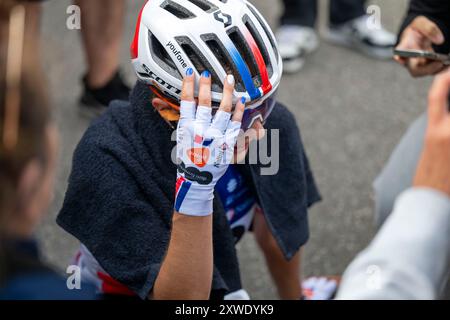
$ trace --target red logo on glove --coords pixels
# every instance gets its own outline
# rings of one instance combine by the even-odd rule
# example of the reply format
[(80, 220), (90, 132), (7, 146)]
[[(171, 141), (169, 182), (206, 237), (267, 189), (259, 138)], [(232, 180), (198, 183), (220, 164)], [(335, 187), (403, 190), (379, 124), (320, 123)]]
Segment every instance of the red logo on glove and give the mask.
[(194, 139), (194, 142), (198, 144), (201, 144), (203, 141), (203, 137), (199, 135), (196, 135)]
[(188, 150), (187, 149), (187, 154), (192, 163), (199, 167), (204, 167), (207, 163), (209, 159), (210, 155), (209, 149), (205, 148), (193, 148)]

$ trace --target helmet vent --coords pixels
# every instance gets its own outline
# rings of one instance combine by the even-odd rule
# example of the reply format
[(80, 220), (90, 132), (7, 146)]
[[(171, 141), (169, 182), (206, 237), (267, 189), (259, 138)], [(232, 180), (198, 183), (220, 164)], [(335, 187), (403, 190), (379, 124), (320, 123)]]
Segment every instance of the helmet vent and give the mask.
[(217, 74), (212, 66), (209, 62), (194, 43), (187, 37), (176, 37), (177, 42), (182, 48), (185, 53), (188, 57), (199, 74), (206, 70), (210, 71), (212, 78), (212, 92), (222, 92), (223, 88), (223, 85)]
[(214, 11), (218, 9), (218, 7), (206, 0), (188, 0), (188, 1), (197, 6), (204, 11), (209, 13)]
[(234, 44), (242, 58), (243, 58), (249, 70), (256, 88), (257, 87), (261, 86), (261, 77), (257, 63), (253, 57), (253, 53), (247, 42), (245, 40), (242, 34), (237, 27), (232, 27), (228, 32), (229, 37)]
[(215, 57), (221, 63), (223, 68), (227, 74), (234, 74), (236, 82), (235, 86), (235, 90), (239, 92), (245, 92), (246, 90), (239, 72), (231, 57), (226, 49), (220, 41), (215, 34), (206, 34), (201, 36), (204, 41)]
[(252, 6), (246, 5), (256, 18), (262, 27), (266, 35), (269, 40), (277, 58), (278, 58), (278, 52), (277, 48), (276, 43), (268, 29), (266, 23), (260, 15)]
[(148, 34), (149, 39), (150, 49), (152, 56), (158, 64), (163, 69), (173, 76), (181, 80), (183, 79), (175, 64), (163, 46), (157, 38), (149, 31)]
[(184, 7), (179, 4), (175, 2), (170, 0), (166, 0), (159, 6), (169, 12), (175, 16), (180, 19), (188, 19), (196, 17), (194, 14)]
[(245, 25), (254, 39), (260, 51), (266, 65), (267, 70), (269, 78), (273, 75), (273, 69), (271, 63), (270, 57), (268, 53), (267, 49), (261, 36), (254, 25), (250, 19), (246, 14), (243, 19), (243, 21)]

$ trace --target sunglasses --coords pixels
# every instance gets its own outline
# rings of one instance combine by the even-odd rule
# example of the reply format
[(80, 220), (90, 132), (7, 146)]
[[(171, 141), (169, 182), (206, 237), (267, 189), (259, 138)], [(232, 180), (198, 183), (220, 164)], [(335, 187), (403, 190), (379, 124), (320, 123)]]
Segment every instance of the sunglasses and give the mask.
[(242, 121), (241, 129), (245, 131), (253, 126), (254, 122), (258, 120), (264, 125), (274, 108), (276, 104), (276, 100), (277, 92), (275, 91), (270, 97), (266, 99), (259, 105), (255, 107), (247, 108), (245, 109)]
[(18, 141), (18, 136), (20, 112), (20, 105), (21, 101), (20, 92), (21, 75), (23, 59), (23, 53), (25, 30), (25, 9), (23, 5), (17, 5), (11, 9), (9, 20), (9, 28), (7, 52), (6, 65), (6, 73), (5, 102), (5, 109), (3, 131), (3, 145), (6, 150), (10, 150), (14, 149)]

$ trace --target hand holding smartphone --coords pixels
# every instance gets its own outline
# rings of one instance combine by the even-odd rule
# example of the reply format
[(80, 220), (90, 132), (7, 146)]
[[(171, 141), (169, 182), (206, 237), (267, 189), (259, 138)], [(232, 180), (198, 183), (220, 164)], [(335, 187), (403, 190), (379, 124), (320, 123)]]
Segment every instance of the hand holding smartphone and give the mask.
[(450, 55), (436, 53), (432, 51), (418, 50), (405, 50), (395, 49), (394, 52), (394, 56), (398, 56), (404, 58), (423, 58), (434, 61), (439, 61), (443, 63), (444, 65), (449, 66), (450, 64)]

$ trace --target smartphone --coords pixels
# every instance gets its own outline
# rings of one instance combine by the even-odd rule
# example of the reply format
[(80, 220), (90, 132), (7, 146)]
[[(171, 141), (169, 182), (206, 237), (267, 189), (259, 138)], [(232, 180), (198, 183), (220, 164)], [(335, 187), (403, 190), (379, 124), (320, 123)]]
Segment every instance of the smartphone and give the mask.
[(394, 51), (394, 55), (406, 58), (425, 58), (431, 60), (437, 61), (441, 61), (444, 65), (450, 65), (450, 55), (436, 53), (431, 51), (415, 50), (401, 50), (395, 49)]

